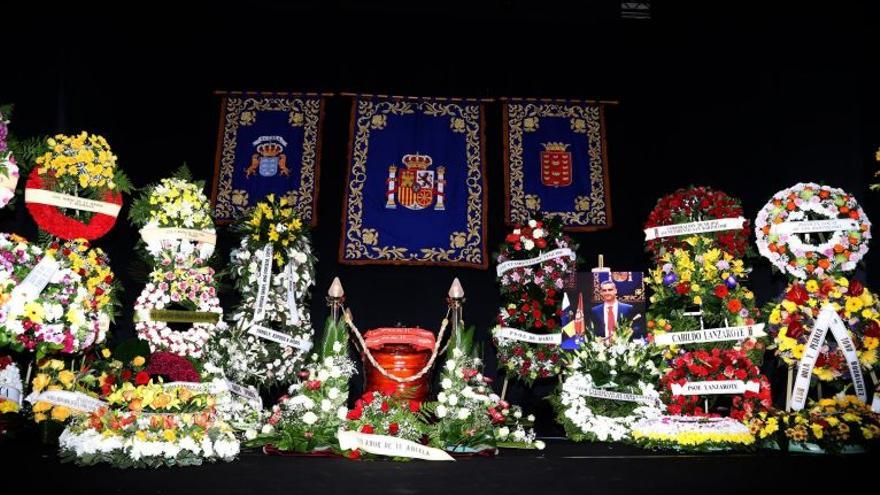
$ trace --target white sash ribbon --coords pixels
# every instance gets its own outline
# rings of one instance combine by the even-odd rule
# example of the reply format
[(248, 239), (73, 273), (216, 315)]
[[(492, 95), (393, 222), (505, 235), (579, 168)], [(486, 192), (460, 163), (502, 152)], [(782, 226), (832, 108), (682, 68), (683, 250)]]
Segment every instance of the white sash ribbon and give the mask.
[(546, 334), (536, 334), (513, 328), (505, 327), (498, 327), (493, 331), (493, 335), (498, 338), (538, 344), (556, 345), (560, 345), (562, 340), (562, 333)]
[(104, 402), (79, 392), (63, 391), (48, 391), (36, 395), (32, 394), (26, 399), (32, 404), (39, 402), (45, 402), (57, 406), (61, 406), (88, 413), (92, 413), (103, 407), (109, 406)]
[(171, 240), (184, 240), (216, 245), (217, 236), (213, 229), (200, 230), (196, 229), (161, 227), (141, 228), (140, 233), (143, 240), (148, 243), (156, 241)]
[(450, 455), (442, 450), (422, 445), (405, 439), (383, 435), (366, 434), (347, 430), (339, 430), (337, 434), (340, 448), (344, 450), (360, 449), (372, 454), (394, 457), (414, 458), (432, 461), (455, 461)]
[(270, 329), (261, 325), (252, 324), (249, 329), (248, 333), (264, 339), (272, 341), (288, 347), (294, 347), (307, 352), (312, 347), (312, 343), (306, 340), (293, 337), (287, 334)]
[(853, 219), (830, 219), (828, 220), (819, 220), (789, 221), (771, 225), (770, 232), (774, 234), (785, 235), (825, 232), (844, 231), (859, 230), (859, 226), (857, 221)]
[(741, 380), (724, 380), (720, 381), (709, 381), (687, 382), (683, 385), (673, 383), (671, 386), (673, 395), (680, 396), (707, 395), (736, 395), (743, 394), (748, 391), (755, 393), (760, 392), (760, 383), (756, 381), (745, 382)]
[(28, 301), (37, 297), (46, 287), (56, 272), (60, 269), (60, 265), (52, 256), (46, 255), (40, 260), (22, 281), (22, 282), (13, 289), (10, 298), (5, 306), (8, 312), (18, 312)]
[(285, 268), (287, 283), (287, 299), (288, 319), (290, 324), (299, 325), (301, 322), (296, 300), (296, 283), (293, 278), (295, 271), (294, 263), (289, 261)]
[(2, 384), (0, 387), (0, 399), (2, 399), (21, 404), (22, 391), (18, 388), (13, 386), (10, 384)]
[(262, 321), (265, 313), (265, 308), (268, 298), (268, 293), (271, 285), (272, 265), (273, 248), (272, 244), (266, 244), (261, 251), (261, 255), (258, 278), (258, 289), (255, 302), (253, 323), (258, 323)]
[(863, 402), (867, 402), (867, 392), (864, 378), (854, 344), (844, 323), (832, 305), (827, 304), (822, 307), (813, 329), (808, 338), (804, 353), (798, 365), (796, 380), (792, 392), (792, 409), (796, 411), (802, 410), (805, 406), (814, 367), (829, 330), (831, 331), (845, 357), (854, 386), (855, 393)]
[(226, 379), (226, 384), (231, 393), (245, 399), (256, 409), (261, 410), (262, 408), (262, 400), (256, 389), (250, 386), (246, 387)]
[(765, 324), (762, 323), (754, 325), (727, 327), (677, 332), (670, 332), (654, 336), (654, 344), (660, 346), (683, 345), (702, 343), (733, 341), (737, 341), (754, 337), (763, 337), (767, 335), (764, 331)]
[(69, 208), (84, 211), (103, 214), (116, 217), (121, 209), (121, 205), (107, 202), (89, 199), (43, 189), (26, 188), (25, 193), (25, 203), (37, 203), (64, 208)]
[(697, 234), (731, 230), (737, 230), (742, 229), (745, 221), (745, 217), (735, 217), (693, 222), (648, 228), (644, 230), (646, 237), (646, 241), (652, 240), (660, 238)]
[(612, 391), (581, 385), (567, 385), (564, 390), (570, 390), (575, 393), (582, 396), (619, 401), (640, 403), (649, 404), (655, 404), (657, 399), (642, 395)]
[(570, 248), (558, 248), (535, 258), (525, 259), (527, 260), (515, 260), (503, 262), (497, 266), (496, 270), (497, 276), (501, 276), (506, 272), (512, 269), (542, 263), (551, 259), (562, 257), (567, 257), (573, 260), (576, 259), (576, 254)]

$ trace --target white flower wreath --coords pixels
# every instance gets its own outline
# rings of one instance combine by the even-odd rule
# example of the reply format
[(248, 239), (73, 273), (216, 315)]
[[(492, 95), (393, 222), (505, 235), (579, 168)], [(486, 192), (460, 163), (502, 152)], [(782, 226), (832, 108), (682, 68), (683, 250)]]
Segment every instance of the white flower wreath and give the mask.
[[(811, 275), (820, 276), (830, 272), (853, 270), (868, 250), (871, 223), (853, 196), (840, 189), (813, 183), (799, 183), (792, 187), (777, 192), (756, 216), (756, 241), (760, 254), (766, 257), (781, 271), (786, 272), (798, 278), (804, 279)], [(816, 243), (803, 241), (792, 229), (805, 226), (802, 222), (813, 219), (852, 224), (848, 226), (838, 225), (837, 230), (821, 229), (812, 234), (825, 240)]]
[[(150, 280), (135, 303), (136, 329), (139, 337), (149, 343), (151, 351), (166, 350), (185, 357), (202, 358), (207, 344), (213, 334), (225, 328), (225, 324), (222, 320), (222, 310), (213, 282), (214, 270), (209, 267), (194, 268), (184, 265), (176, 265), (171, 267), (159, 267), (150, 274)], [(151, 312), (165, 310), (175, 303), (200, 313), (191, 316), (204, 316), (206, 321), (194, 321), (186, 331), (176, 331), (169, 327), (169, 322), (154, 316)]]
[[(222, 365), (230, 379), (259, 386), (291, 383), (302, 369), (307, 353), (312, 346), (311, 339), (313, 332), (307, 300), (315, 278), (314, 260), (308, 238), (304, 236), (299, 238), (285, 250), (286, 263), (281, 271), (270, 274), (263, 298), (260, 293), (262, 264), (267, 263), (277, 267), (277, 259), (271, 250), (252, 248), (247, 238), (242, 239), (240, 247), (231, 252), (232, 272), (242, 292), (242, 300), (232, 317), (229, 332), (216, 339), (212, 346), (214, 357)], [(255, 325), (280, 332), (290, 339), (283, 344), (251, 333)]]

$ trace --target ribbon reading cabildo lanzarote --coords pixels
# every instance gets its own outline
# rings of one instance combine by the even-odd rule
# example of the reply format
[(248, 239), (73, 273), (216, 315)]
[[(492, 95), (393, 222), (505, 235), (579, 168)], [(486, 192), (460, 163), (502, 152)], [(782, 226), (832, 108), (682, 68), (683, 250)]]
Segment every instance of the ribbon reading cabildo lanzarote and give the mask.
[(654, 336), (654, 344), (660, 346), (682, 345), (702, 343), (734, 341), (740, 341), (744, 339), (751, 338), (763, 337), (767, 335), (764, 331), (765, 324), (761, 323), (760, 324), (706, 329), (690, 331), (672, 332), (660, 334), (659, 333)]
[(804, 408), (808, 393), (813, 368), (819, 356), (828, 331), (831, 331), (845, 357), (853, 383), (856, 395), (864, 402), (868, 401), (865, 381), (858, 358), (855, 345), (850, 337), (845, 324), (841, 319), (834, 307), (826, 304), (822, 308), (805, 346), (804, 353), (797, 367), (797, 375), (791, 397), (791, 406), (793, 410), (798, 411)]

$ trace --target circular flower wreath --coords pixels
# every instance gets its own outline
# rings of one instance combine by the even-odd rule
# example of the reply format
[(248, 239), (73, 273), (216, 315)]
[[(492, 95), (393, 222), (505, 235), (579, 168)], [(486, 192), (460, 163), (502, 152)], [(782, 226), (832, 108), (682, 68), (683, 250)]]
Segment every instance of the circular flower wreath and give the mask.
[(213, 243), (170, 237), (165, 238), (143, 235), (144, 231), (159, 229), (176, 228), (197, 230), (207, 235), (213, 235), (215, 230), (211, 215), (211, 204), (203, 191), (204, 185), (200, 182), (191, 182), (188, 169), (184, 167), (179, 170), (173, 178), (161, 179), (159, 183), (149, 187), (145, 191), (132, 205), (129, 216), (133, 223), (142, 228), (142, 235), (148, 251), (152, 256), (157, 257), (163, 252), (169, 252), (173, 254), (192, 255), (202, 259), (210, 259), (215, 247)]
[(7, 138), (9, 121), (5, 119), (3, 114), (0, 112), (0, 208), (4, 207), (11, 201), (14, 196), (16, 186), (19, 175), (19, 169), (12, 151), (8, 149)]
[[(831, 272), (853, 270), (868, 250), (871, 223), (853, 196), (840, 189), (811, 183), (799, 183), (793, 187), (777, 192), (758, 214), (756, 221), (757, 244), (761, 255), (765, 256), (780, 270), (802, 279), (812, 275), (821, 275)], [(814, 220), (830, 220), (847, 219), (856, 221), (857, 229), (812, 234), (819, 242), (804, 241), (800, 236), (806, 234), (791, 234), (776, 232), (774, 226), (783, 223)]]
[[(116, 157), (103, 137), (83, 132), (76, 136), (58, 135), (47, 140), (48, 151), (36, 159), (36, 165), (29, 175), (25, 188), (38, 190), (44, 189), (65, 194), (97, 200), (122, 206), (122, 192), (128, 192), (130, 188), (129, 180), (116, 165)], [(70, 209), (29, 201), (26, 205), (38, 226), (43, 230), (59, 238), (70, 240), (78, 238), (93, 240), (104, 236), (115, 224), (117, 216), (73, 209), (70, 217)]]
[[(503, 303), (498, 319), (499, 325), (536, 333), (559, 333), (562, 311), (560, 307), (566, 280), (576, 269), (576, 260), (562, 254), (541, 263), (506, 270), (499, 278)], [(577, 246), (562, 230), (562, 221), (555, 217), (548, 219), (531, 219), (524, 225), (518, 225), (506, 237), (497, 256), (498, 264), (510, 261), (533, 259), (556, 249), (566, 248), (575, 253)], [(560, 349), (557, 345), (534, 344), (499, 337), (495, 337), (499, 363), (506, 369), (508, 376), (522, 379), (528, 382), (558, 374), (561, 370)]]
[[(760, 311), (755, 305), (754, 294), (742, 284), (749, 275), (743, 261), (717, 248), (710, 237), (696, 236), (683, 240), (689, 249), (677, 248), (660, 256), (658, 261), (661, 265), (651, 271), (647, 282), (653, 293), (650, 298), (651, 305), (647, 315), (647, 325), (652, 341), (656, 336), (669, 332), (700, 330), (700, 318), (684, 314), (692, 309), (702, 311), (703, 325), (709, 328), (750, 325), (755, 324), (760, 316)], [(766, 345), (765, 338), (750, 338), (740, 342), (718, 342), (688, 345), (687, 349), (738, 348), (747, 352), (753, 361), (761, 363)], [(670, 346), (669, 358), (678, 352), (678, 346)]]
[[(231, 252), (231, 271), (243, 299), (232, 316), (229, 331), (218, 338), (212, 347), (215, 360), (222, 365), (232, 379), (257, 386), (268, 386), (293, 382), (303, 365), (313, 332), (308, 302), (315, 277), (315, 262), (307, 230), (285, 198), (277, 199), (271, 194), (262, 202), (258, 203), (249, 219), (237, 225), (236, 229), (243, 235), (240, 246)], [(284, 345), (247, 333), (253, 324), (260, 282), (260, 268), (266, 254), (264, 247), (272, 245), (271, 263), (273, 268), (260, 325), (280, 331), (303, 343), (300, 347)], [(292, 294), (295, 305), (290, 305)], [(288, 293), (292, 283), (293, 293)]]
[(683, 385), (688, 382), (741, 380), (747, 383), (753, 382), (759, 384), (759, 392), (746, 390), (744, 394), (731, 396), (730, 406), (728, 416), (737, 420), (742, 420), (747, 416), (772, 407), (772, 401), (769, 381), (743, 352), (732, 349), (725, 350), (713, 349), (709, 351), (698, 350), (686, 353), (674, 359), (671, 368), (660, 380), (661, 396), (670, 414), (676, 415), (717, 417), (718, 413), (708, 411), (704, 406), (707, 399), (710, 404), (716, 402), (719, 396), (677, 395), (673, 394), (673, 385)]
[[(880, 300), (859, 282), (841, 277), (836, 278), (826, 277), (818, 278), (812, 277), (804, 281), (796, 280), (788, 286), (782, 299), (772, 309), (769, 316), (770, 332), (775, 341), (777, 354), (785, 364), (795, 367), (802, 357), (810, 334), (822, 307), (827, 304), (832, 304), (847, 327), (848, 332), (854, 343), (860, 364), (865, 371), (880, 370), (877, 353), (880, 340)], [(822, 381), (831, 382), (849, 378), (849, 369), (839, 344), (829, 331), (813, 369), (813, 374)]]
[[(16, 351), (34, 350), (39, 358), (50, 352), (77, 353), (105, 340), (113, 316), (115, 303), (114, 278), (107, 255), (99, 248), (90, 248), (88, 242), (81, 239), (63, 243), (53, 242), (45, 251), (17, 236), (0, 233), (0, 285), (2, 289), (3, 307), (0, 311), (0, 341), (6, 340)], [(38, 294), (28, 294), (13, 299), (13, 291), (37, 265), (44, 256), (50, 256), (58, 262), (59, 268), (50, 278), (45, 288)]]
[[(699, 186), (679, 189), (673, 193), (660, 198), (645, 224), (645, 229), (700, 221), (742, 217), (744, 213), (740, 201), (721, 191), (717, 191), (707, 187)], [(751, 231), (748, 220), (745, 220), (742, 229), (722, 231), (702, 234), (711, 238), (725, 251), (736, 257), (744, 257), (749, 251)], [(656, 258), (682, 245), (681, 237), (665, 237), (647, 241), (646, 249)]]
[[(223, 329), (225, 325), (222, 321), (222, 311), (214, 282), (214, 270), (209, 267), (193, 267), (192, 258), (178, 257), (175, 262), (157, 268), (150, 274), (148, 283), (137, 300), (134, 308), (137, 320), (135, 327), (139, 337), (150, 345), (151, 351), (167, 350), (178, 355), (198, 359), (203, 357), (207, 343), (215, 332)], [(166, 310), (175, 305), (181, 306), (184, 310), (216, 314), (217, 322), (205, 321), (191, 322), (186, 330), (178, 331), (172, 329), (167, 321), (153, 320), (150, 316), (151, 310)]]
[[(590, 342), (583, 345), (567, 359), (566, 377), (562, 384), (558, 395), (553, 397), (552, 401), (557, 412), (557, 420), (564, 426), (567, 436), (574, 441), (616, 441), (628, 440), (631, 425), (640, 419), (660, 416), (659, 395), (654, 386), (661, 373), (658, 368), (660, 353), (655, 347), (632, 341), (629, 336), (617, 333), (613, 339), (595, 338)], [(638, 395), (651, 399), (653, 403), (619, 401), (581, 395), (578, 391), (584, 388), (592, 388)]]

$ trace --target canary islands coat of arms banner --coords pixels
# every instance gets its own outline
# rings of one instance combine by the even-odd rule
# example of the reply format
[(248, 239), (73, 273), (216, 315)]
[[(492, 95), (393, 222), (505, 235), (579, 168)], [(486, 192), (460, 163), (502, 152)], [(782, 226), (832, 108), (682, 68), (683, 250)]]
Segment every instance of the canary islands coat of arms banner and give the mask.
[(563, 220), (565, 231), (587, 231), (611, 228), (611, 212), (604, 116), (604, 104), (573, 101), (543, 101), (516, 99), (509, 99), (504, 102), (503, 120), (505, 143), (504, 161), (506, 201), (505, 205), (506, 219), (509, 224), (524, 223), (536, 212), (543, 212), (549, 216), (558, 216)]
[(301, 219), (314, 226), (317, 219), (316, 211), (320, 157), (320, 139), (323, 109), (323, 95), (243, 93), (228, 93), (223, 95), (212, 199), (217, 223), (228, 223), (240, 216), (269, 194), (287, 198)]
[(354, 97), (352, 113), (348, 184), (343, 207), (343, 228), (339, 262), (349, 264), (375, 264), (450, 265), (486, 268), (488, 264), (485, 245), (486, 207), (485, 160), (483, 154), (484, 127), (482, 102), (476, 100), (384, 97), (359, 95)]

